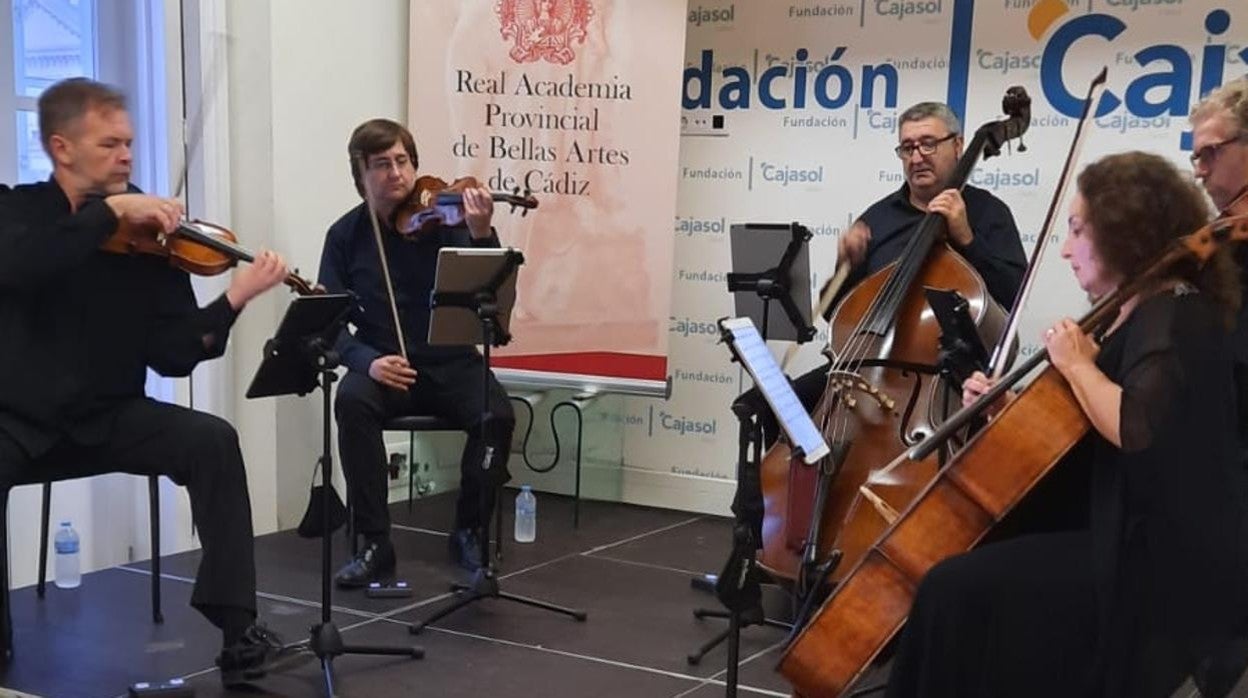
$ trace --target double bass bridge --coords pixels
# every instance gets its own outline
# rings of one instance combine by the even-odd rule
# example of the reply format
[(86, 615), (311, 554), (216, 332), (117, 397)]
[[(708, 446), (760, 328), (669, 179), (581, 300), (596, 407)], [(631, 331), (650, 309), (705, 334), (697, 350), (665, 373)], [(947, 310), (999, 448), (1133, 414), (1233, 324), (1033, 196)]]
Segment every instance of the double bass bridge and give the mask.
[(880, 408), (888, 412), (896, 413), (896, 401), (885, 392), (856, 373), (850, 371), (834, 370), (828, 374), (828, 387), (839, 399), (842, 404), (851, 409), (857, 408), (859, 396), (870, 401), (874, 401)]

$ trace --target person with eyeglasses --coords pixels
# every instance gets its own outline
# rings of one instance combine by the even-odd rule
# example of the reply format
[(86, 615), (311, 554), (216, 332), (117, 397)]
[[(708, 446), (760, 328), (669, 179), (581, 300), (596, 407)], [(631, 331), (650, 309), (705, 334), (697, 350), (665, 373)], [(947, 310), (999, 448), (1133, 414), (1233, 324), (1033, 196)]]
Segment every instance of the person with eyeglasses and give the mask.
[(905, 110), (899, 119), (898, 134), (899, 144), (893, 151), (901, 161), (905, 181), (899, 189), (871, 205), (839, 239), (837, 259), (847, 259), (853, 267), (844, 287), (846, 291), (868, 276), (900, 258), (912, 232), (927, 213), (940, 213), (948, 223), (948, 243), (969, 262), (984, 279), (991, 296), (1007, 310), (1011, 308), (1024, 274), (1027, 262), (1014, 219), (1007, 205), (988, 191), (966, 184), (962, 189), (946, 188), (964, 148), (960, 122), (947, 105), (935, 102), (921, 102)]
[[(327, 231), (317, 280), (331, 293), (352, 292), (358, 300), (348, 320), (355, 332), (344, 331), (336, 346), (348, 371), (339, 385), (335, 401), (339, 449), (353, 513), (354, 530), (365, 538), (356, 556), (338, 571), (334, 579), (339, 588), (356, 588), (393, 581), (397, 568), (395, 549), (390, 539), (389, 488), (382, 424), (399, 415), (432, 414), (450, 421), (469, 434), (461, 458), (461, 482), (453, 530), (448, 542), (450, 561), (471, 572), (482, 566), (476, 530), (492, 515), (495, 486), (509, 479), (507, 464), (515, 418), (505, 391), (491, 373), (489, 443), (482, 438), (481, 356), (474, 347), (428, 345), (431, 294), (439, 250), (443, 247), (500, 247), (499, 240), (491, 224), (494, 207), (489, 190), (474, 187), (463, 191), (465, 222), (403, 238), (395, 231), (393, 215), (415, 190), (419, 160), (413, 136), (407, 128), (389, 119), (372, 119), (356, 127), (349, 140), (350, 167), (356, 190), (364, 201), (340, 217)], [(369, 209), (376, 213), (405, 345), (400, 348)], [(480, 468), (489, 446), (493, 454), (487, 472)]]
[[(1195, 175), (1219, 212), (1223, 212), (1248, 194), (1248, 74), (1223, 85), (1209, 94), (1193, 108), (1190, 118), (1192, 126), (1192, 153), (1190, 157)], [(1248, 405), (1248, 304), (1241, 303), (1234, 338), (1236, 368), (1235, 372), (1242, 404)], [(1248, 288), (1248, 246), (1241, 245), (1233, 253), (1240, 270), (1241, 287)], [(1240, 440), (1243, 445), (1244, 459), (1248, 463), (1248, 408), (1240, 410)]]
[[(901, 161), (905, 181), (901, 187), (868, 207), (838, 241), (838, 259), (848, 259), (853, 268), (839, 292), (842, 296), (868, 276), (899, 259), (921, 220), (931, 211), (944, 216), (948, 224), (947, 242), (981, 274), (992, 298), (1008, 311), (1012, 306), (1026, 269), (1027, 261), (1013, 216), (1005, 203), (988, 191), (967, 183), (961, 190), (946, 187), (963, 151), (960, 120), (946, 104), (935, 102), (921, 102), (906, 109), (899, 118), (898, 143), (893, 152)], [(808, 410), (812, 410), (826, 387), (828, 364), (793, 379), (794, 390)], [(756, 388), (743, 393), (737, 400), (762, 418), (765, 442), (770, 445), (780, 432), (774, 415)]]

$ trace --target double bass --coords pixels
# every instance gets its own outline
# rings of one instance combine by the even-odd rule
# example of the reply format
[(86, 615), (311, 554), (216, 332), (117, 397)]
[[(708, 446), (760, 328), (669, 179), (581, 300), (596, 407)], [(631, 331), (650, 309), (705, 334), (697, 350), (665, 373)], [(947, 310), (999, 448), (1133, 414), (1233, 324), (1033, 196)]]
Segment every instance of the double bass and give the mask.
[[(889, 493), (887, 484), (868, 491), (862, 487), (875, 468), (882, 466), (933, 431), (961, 393), (942, 386), (938, 364), (939, 326), (926, 304), (923, 287), (957, 290), (967, 301), (985, 345), (995, 343), (1005, 326), (1005, 313), (991, 297), (983, 280), (967, 261), (943, 242), (947, 223), (940, 213), (928, 213), (914, 229), (901, 259), (864, 279), (840, 301), (830, 323), (832, 365), (824, 392), (812, 416), (832, 450), (815, 468), (806, 466), (783, 437), (764, 455), (760, 475), (764, 505), (761, 548), (757, 562), (773, 576), (797, 582), (799, 595), (808, 596), (825, 579), (836, 583), (867, 549), (882, 526), (879, 518), (892, 516), (887, 499), (910, 500), (918, 489), (910, 486)], [(1030, 124), (1030, 99), (1021, 87), (1010, 87), (1002, 101), (1005, 117), (979, 127), (945, 187), (961, 189), (979, 159), (999, 155), (1004, 144), (1023, 135)], [(925, 464), (927, 479), (935, 475), (936, 467)]]

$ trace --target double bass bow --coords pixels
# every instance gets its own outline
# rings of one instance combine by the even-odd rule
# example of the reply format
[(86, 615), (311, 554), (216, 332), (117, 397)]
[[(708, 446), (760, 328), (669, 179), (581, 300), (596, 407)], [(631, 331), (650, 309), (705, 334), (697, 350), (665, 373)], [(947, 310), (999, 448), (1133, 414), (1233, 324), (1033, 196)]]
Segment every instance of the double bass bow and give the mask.
[[(937, 354), (939, 326), (926, 307), (923, 286), (954, 289), (969, 301), (981, 332), (991, 338), (999, 334), (1006, 314), (990, 297), (985, 283), (971, 265), (941, 241), (947, 226), (940, 213), (928, 213), (913, 231), (901, 259), (866, 278), (841, 300), (831, 320), (829, 350), (834, 357), (826, 388), (813, 415), (833, 453), (813, 469), (794, 459), (788, 442), (781, 438), (764, 457), (760, 475), (764, 502), (763, 539), (758, 563), (778, 578), (795, 581), (799, 596), (806, 596), (825, 579), (836, 580), (872, 542), (847, 525), (862, 495), (860, 488), (874, 470), (933, 431), (942, 411)], [(1002, 99), (1006, 118), (979, 127), (945, 188), (962, 188), (979, 158), (998, 155), (1010, 140), (1020, 138), (1030, 124), (1030, 99), (1021, 87), (1012, 87)], [(845, 268), (842, 264), (835, 279), (843, 279)]]

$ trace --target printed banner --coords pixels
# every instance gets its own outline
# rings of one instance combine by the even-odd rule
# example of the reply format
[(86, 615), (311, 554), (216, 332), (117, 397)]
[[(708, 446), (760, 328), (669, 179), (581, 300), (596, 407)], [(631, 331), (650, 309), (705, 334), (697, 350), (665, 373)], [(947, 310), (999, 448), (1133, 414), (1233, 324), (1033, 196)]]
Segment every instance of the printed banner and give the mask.
[(666, 378), (673, 241), (668, 232), (675, 207), (679, 133), (678, 92), (684, 40), (683, 4), (654, 0), (468, 0), (411, 3), (409, 121), (421, 150), (420, 172), (436, 174), (449, 181), (470, 174), (491, 190), (532, 192), (540, 206), (523, 218), (499, 204), (494, 220), (504, 245), (522, 249), (526, 261), (519, 274), (517, 307), (512, 316), (513, 343), (499, 352), (496, 366), (662, 383)]

